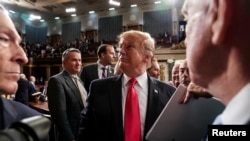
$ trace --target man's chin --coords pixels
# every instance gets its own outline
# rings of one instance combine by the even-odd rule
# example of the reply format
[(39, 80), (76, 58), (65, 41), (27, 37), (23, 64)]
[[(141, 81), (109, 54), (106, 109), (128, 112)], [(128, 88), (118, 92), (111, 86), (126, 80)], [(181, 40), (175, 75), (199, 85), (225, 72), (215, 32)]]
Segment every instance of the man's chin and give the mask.
[(14, 84), (5, 85), (4, 87), (0, 87), (1, 93), (4, 94), (15, 94), (17, 90), (18, 87), (17, 83), (12, 83)]

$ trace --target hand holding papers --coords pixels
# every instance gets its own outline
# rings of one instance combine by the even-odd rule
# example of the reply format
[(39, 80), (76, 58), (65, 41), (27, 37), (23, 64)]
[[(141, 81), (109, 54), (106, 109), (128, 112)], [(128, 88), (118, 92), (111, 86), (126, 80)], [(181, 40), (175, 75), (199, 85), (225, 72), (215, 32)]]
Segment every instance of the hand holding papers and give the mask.
[(212, 123), (215, 117), (220, 113), (221, 113), (224, 108), (223, 104), (217, 100), (213, 98), (205, 98), (201, 97), (197, 99), (191, 98), (187, 104), (180, 104), (180, 101), (186, 93), (186, 87), (182, 85), (179, 85), (175, 92), (152, 127), (147, 134), (146, 139), (150, 141), (173, 141), (171, 140), (178, 141), (199, 141), (206, 134), (208, 125)]

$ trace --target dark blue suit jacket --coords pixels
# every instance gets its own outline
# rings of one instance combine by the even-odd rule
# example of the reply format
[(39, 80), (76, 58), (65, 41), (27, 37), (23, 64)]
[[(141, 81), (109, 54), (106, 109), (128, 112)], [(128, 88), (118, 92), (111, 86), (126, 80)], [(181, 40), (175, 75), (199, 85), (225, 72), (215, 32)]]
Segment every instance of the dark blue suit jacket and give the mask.
[[(109, 77), (110, 78), (96, 80), (91, 83), (89, 96), (88, 99), (88, 106), (82, 111), (81, 116), (81, 125), (79, 135), (79, 140), (90, 141), (124, 141), (122, 107), (122, 80), (121, 80), (123, 73), (119, 76)], [(162, 82), (152, 78), (148, 76), (148, 99), (147, 106), (146, 119), (144, 129), (144, 141), (146, 134), (154, 123), (157, 118), (172, 95), (175, 91), (175, 88)]]
[[(82, 72), (81, 70), (80, 77), (83, 82), (84, 82), (84, 86), (87, 92), (89, 92), (89, 87), (92, 80), (99, 79), (98, 72), (98, 64), (96, 63), (94, 64), (93, 64), (83, 67)], [(114, 73), (114, 69), (110, 67), (109, 67), (107, 71), (108, 71), (107, 75), (108, 77), (113, 76)]]
[(48, 104), (51, 115), (52, 120), (55, 125), (55, 129), (56, 135), (55, 135), (58, 141), (71, 141), (77, 137), (79, 125), (80, 123), (80, 115), (81, 111), (84, 107), (81, 97), (80, 91), (79, 90), (73, 81), (70, 75), (69, 75), (65, 70), (60, 73), (51, 77), (48, 82), (47, 92), (48, 100)]
[(16, 122), (22, 120), (22, 119), (34, 116), (40, 115), (42, 114), (38, 112), (25, 105), (21, 103), (6, 99), (0, 96), (0, 129), (4, 129), (8, 127), (14, 122)]

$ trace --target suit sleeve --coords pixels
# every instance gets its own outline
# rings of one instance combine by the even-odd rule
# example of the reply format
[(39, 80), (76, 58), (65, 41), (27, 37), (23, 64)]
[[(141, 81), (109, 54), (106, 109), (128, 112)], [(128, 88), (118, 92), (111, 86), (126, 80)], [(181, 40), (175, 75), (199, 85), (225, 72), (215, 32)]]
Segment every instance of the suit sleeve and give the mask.
[(75, 139), (74, 134), (73, 134), (69, 124), (67, 115), (66, 106), (66, 99), (65, 92), (62, 80), (60, 80), (57, 78), (52, 77), (49, 81), (48, 84), (47, 92), (48, 100), (48, 104), (51, 115), (51, 117), (54, 123), (59, 131), (65, 138), (65, 140), (71, 140)]
[(81, 113), (81, 119), (79, 131), (78, 138), (79, 141), (91, 141), (95, 140), (96, 136), (96, 134), (94, 134), (94, 127), (95, 127), (94, 123), (93, 108), (92, 104), (93, 94), (90, 94), (87, 99), (88, 104), (86, 108), (83, 109)]
[(81, 72), (80, 75), (80, 79), (83, 81), (84, 85), (86, 91), (89, 92), (89, 84), (87, 76), (87, 71), (86, 73), (87, 69), (83, 67)]

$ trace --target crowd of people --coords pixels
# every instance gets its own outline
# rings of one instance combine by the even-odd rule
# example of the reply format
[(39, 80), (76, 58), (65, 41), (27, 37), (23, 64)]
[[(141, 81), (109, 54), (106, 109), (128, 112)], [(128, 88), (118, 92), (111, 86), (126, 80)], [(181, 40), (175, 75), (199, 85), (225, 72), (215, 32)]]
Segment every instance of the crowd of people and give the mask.
[[(172, 82), (166, 83), (158, 80), (158, 66), (154, 57), (155, 41), (148, 32), (130, 30), (120, 34), (118, 43), (119, 49), (120, 47), (117, 66), (113, 69), (110, 65), (116, 55), (113, 45), (103, 44), (97, 49), (98, 60), (96, 64), (82, 67), (82, 55), (80, 50), (76, 48), (68, 48), (61, 53), (63, 70), (59, 73), (50, 77), (48, 81), (47, 93), (49, 108), (56, 141), (108, 141), (112, 140), (119, 141), (146, 141), (146, 135), (180, 84), (185, 86), (188, 90), (182, 103), (187, 103), (191, 95), (206, 97), (217, 97), (225, 106), (224, 111), (220, 114), (216, 120), (220, 119), (220, 124), (227, 125), (250, 125), (250, 120), (249, 101), (250, 97), (249, 93), (250, 89), (250, 76), (248, 76), (249, 65), (249, 46), (248, 35), (250, 32), (250, 27), (241, 25), (250, 23), (249, 10), (250, 0), (221, 0), (217, 1), (205, 0), (185, 0), (182, 11), (187, 21), (186, 38), (185, 40), (187, 57), (181, 64), (175, 64), (172, 70)], [(28, 59), (20, 45), (21, 39), (16, 30), (14, 25), (9, 16), (4, 13), (4, 9), (1, 6), (0, 11), (1, 22), (0, 27), (0, 63), (0, 93), (16, 93), (18, 86), (17, 82), (20, 78), (20, 65), (27, 63)], [(24, 104), (0, 97), (1, 115), (0, 129), (5, 129), (12, 123), (21, 119), (42, 114)]]

